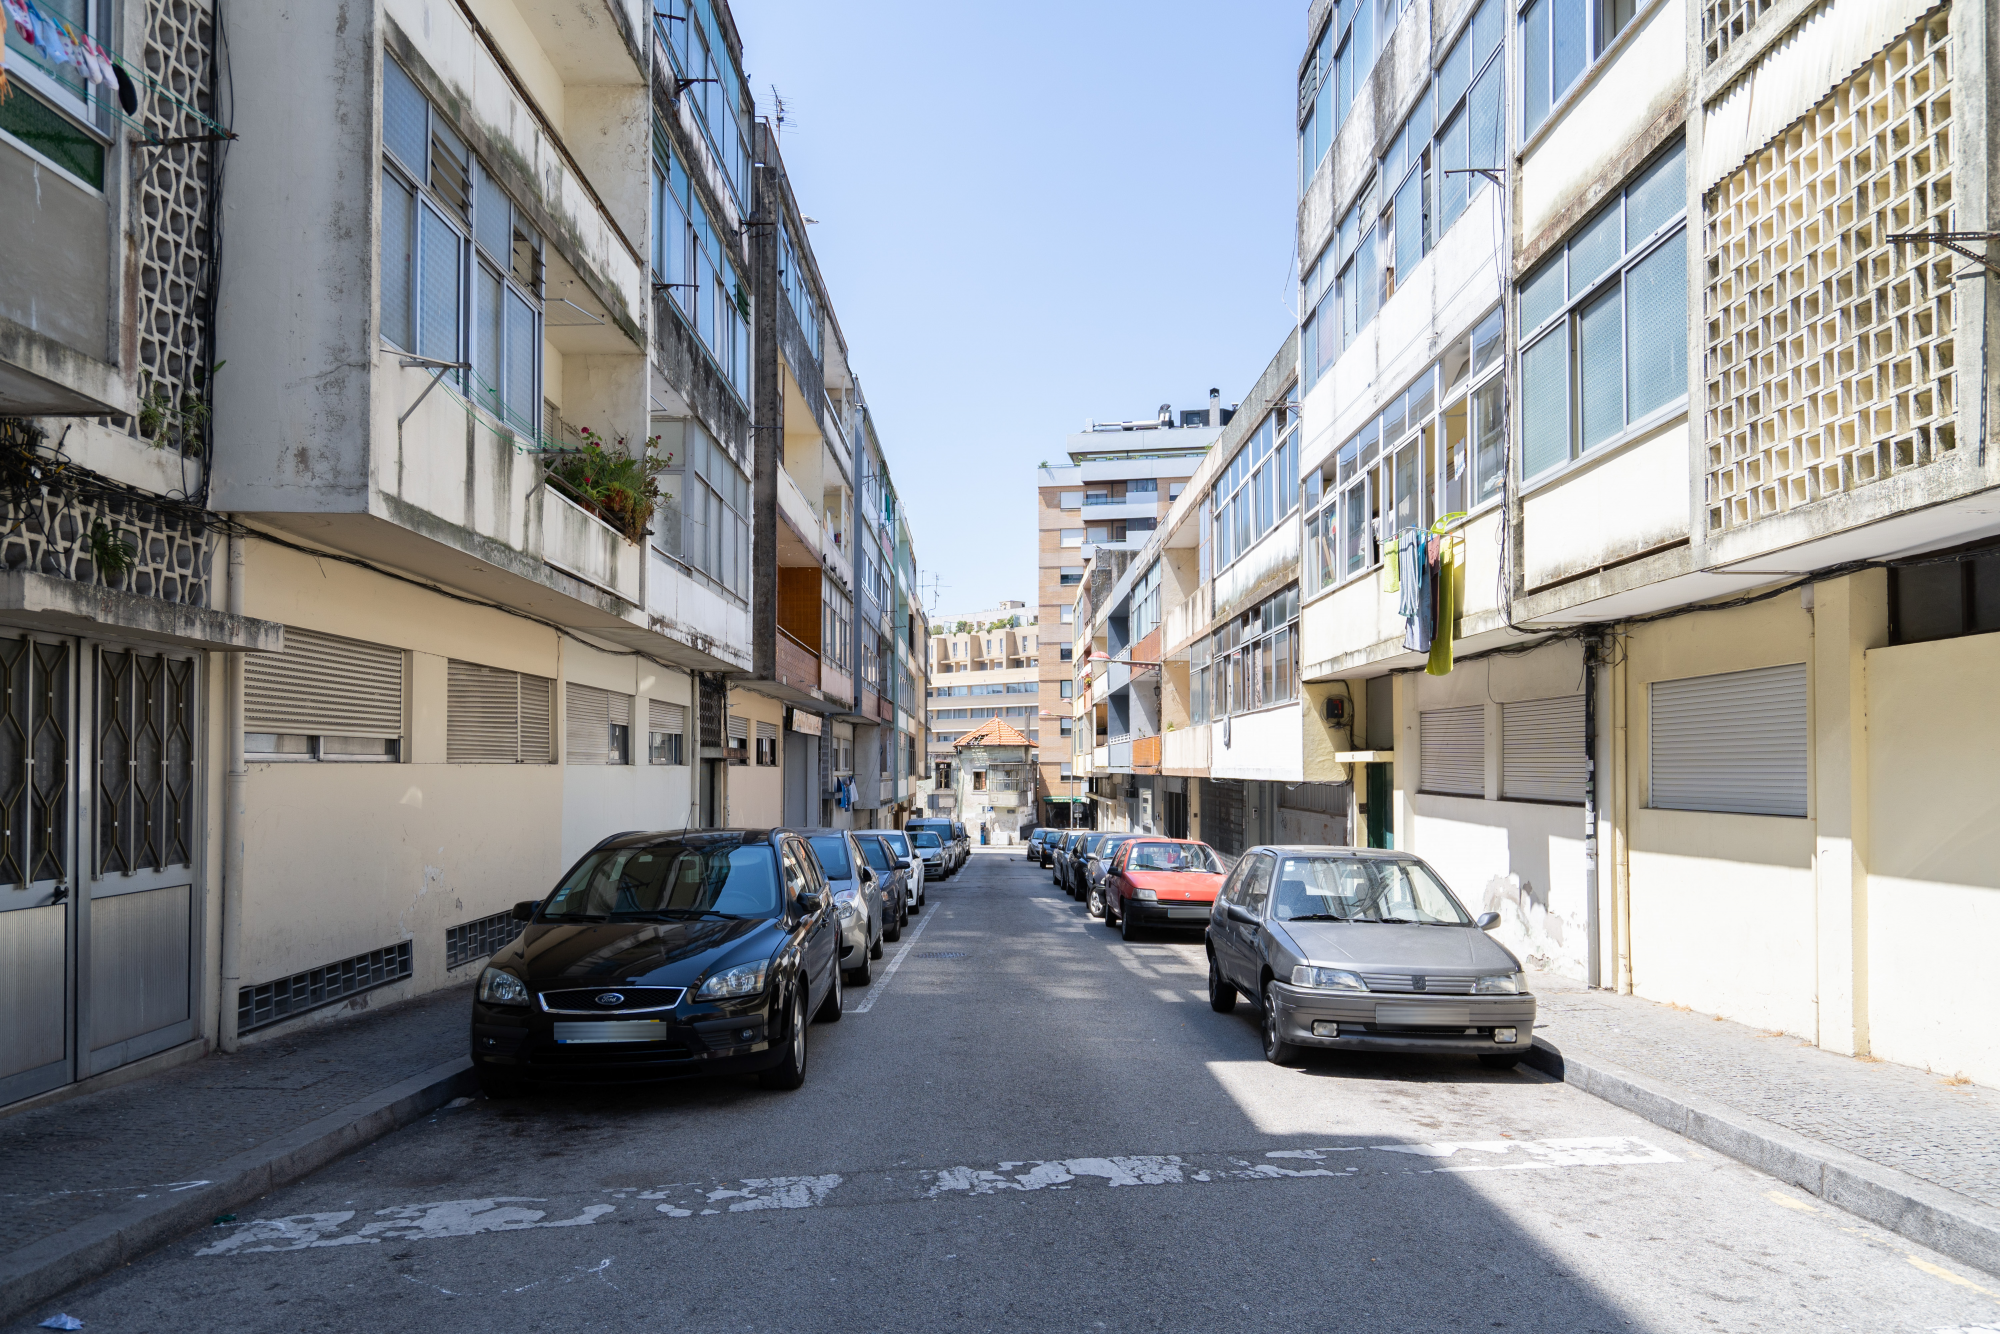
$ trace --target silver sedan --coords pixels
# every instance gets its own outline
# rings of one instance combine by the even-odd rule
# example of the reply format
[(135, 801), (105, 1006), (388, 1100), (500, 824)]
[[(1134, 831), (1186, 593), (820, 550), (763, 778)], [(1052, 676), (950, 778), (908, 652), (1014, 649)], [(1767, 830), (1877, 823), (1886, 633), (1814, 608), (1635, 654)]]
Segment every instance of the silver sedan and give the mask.
[(1265, 1056), (1276, 1064), (1294, 1061), (1310, 1048), (1476, 1055), (1490, 1067), (1515, 1065), (1532, 1041), (1536, 1005), (1516, 957), (1485, 933), (1499, 920), (1491, 913), (1472, 918), (1427, 864), (1409, 854), (1335, 847), (1256, 847), (1243, 856), (1218, 894), (1207, 932), (1210, 1002), (1216, 1012), (1232, 1012), (1240, 993), (1260, 1006)]

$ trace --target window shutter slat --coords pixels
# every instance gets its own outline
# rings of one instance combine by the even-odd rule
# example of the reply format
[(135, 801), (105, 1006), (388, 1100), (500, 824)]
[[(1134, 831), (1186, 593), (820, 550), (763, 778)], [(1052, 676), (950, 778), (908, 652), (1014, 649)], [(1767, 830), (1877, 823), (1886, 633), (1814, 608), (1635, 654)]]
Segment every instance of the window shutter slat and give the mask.
[(597, 688), (570, 682), (565, 684), (565, 753), (567, 764), (602, 765), (609, 762), (610, 693)]
[(392, 647), (356, 641), (287, 626), (283, 653), (247, 655), (245, 665), (245, 731), (252, 732), (397, 738), (402, 734), (403, 698), (403, 651)]
[(684, 734), (684, 706), (659, 699), (652, 699), (648, 701), (649, 731), (654, 732), (676, 734)]
[(740, 743), (747, 743), (748, 729), (746, 720), (736, 716), (729, 716), (727, 720), (727, 733), (730, 745), (734, 747)]
[(519, 680), (516, 673), (451, 659), (448, 663), (447, 696), (447, 761), (451, 763), (514, 763), (518, 755)]
[(1804, 817), (1807, 813), (1808, 730), (1807, 669), (1804, 663), (1777, 667), (1652, 683), (1649, 692), (1649, 805), (1654, 808)]
[(1546, 801), (1582, 804), (1584, 781), (1584, 697), (1580, 695), (1502, 704), (1501, 796), (1505, 799)]
[(778, 736), (778, 728), (773, 724), (766, 721), (759, 720), (756, 725), (757, 736), (760, 741), (767, 740), (775, 741)]
[(523, 674), (519, 678), (518, 756), (521, 763), (534, 764), (548, 764), (553, 762), (552, 724), (552, 679)]
[(1426, 792), (1477, 797), (1485, 796), (1484, 706), (1472, 706), (1420, 712), (1420, 789)]

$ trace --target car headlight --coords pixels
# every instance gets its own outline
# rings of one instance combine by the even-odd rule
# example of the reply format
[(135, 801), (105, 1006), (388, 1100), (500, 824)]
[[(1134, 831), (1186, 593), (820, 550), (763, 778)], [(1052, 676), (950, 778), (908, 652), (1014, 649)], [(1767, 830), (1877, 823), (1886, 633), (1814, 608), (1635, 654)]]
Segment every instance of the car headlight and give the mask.
[(842, 922), (852, 921), (857, 915), (858, 893), (853, 890), (841, 890), (834, 895), (838, 916)]
[(1142, 888), (1135, 891), (1135, 897), (1140, 900), (1145, 901), (1157, 901), (1157, 892), (1151, 889)]
[(739, 965), (714, 974), (703, 983), (697, 994), (696, 1000), (726, 999), (755, 995), (764, 989), (769, 960), (761, 960), (754, 963)]
[(1351, 971), (1304, 965), (1294, 967), (1292, 974), (1292, 984), (1300, 987), (1324, 990), (1352, 992), (1367, 992), (1368, 988), (1359, 975)]
[(485, 1003), (497, 1005), (524, 1006), (529, 1004), (530, 996), (527, 986), (519, 977), (502, 970), (489, 967), (482, 973), (478, 988), (479, 999)]
[(1525, 977), (1521, 972), (1480, 977), (1475, 980), (1473, 990), (1474, 994), (1524, 994), (1526, 990)]

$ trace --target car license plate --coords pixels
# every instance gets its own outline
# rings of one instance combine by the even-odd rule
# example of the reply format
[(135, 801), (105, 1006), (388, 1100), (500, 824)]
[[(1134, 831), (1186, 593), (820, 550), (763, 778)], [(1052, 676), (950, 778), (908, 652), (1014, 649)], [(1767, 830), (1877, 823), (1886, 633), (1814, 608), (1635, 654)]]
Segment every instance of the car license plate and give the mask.
[(659, 1041), (665, 1038), (667, 1025), (663, 1021), (651, 1020), (626, 1020), (620, 1021), (560, 1022), (554, 1023), (554, 1037), (558, 1044)]
[(1191, 907), (1173, 907), (1168, 909), (1168, 916), (1170, 920), (1182, 920), (1205, 919), (1211, 915), (1211, 909), (1206, 905)]
[(1437, 1005), (1418, 1003), (1378, 1003), (1375, 1008), (1376, 1022), (1381, 1025), (1466, 1027), (1471, 1023), (1471, 1007), (1463, 1005)]

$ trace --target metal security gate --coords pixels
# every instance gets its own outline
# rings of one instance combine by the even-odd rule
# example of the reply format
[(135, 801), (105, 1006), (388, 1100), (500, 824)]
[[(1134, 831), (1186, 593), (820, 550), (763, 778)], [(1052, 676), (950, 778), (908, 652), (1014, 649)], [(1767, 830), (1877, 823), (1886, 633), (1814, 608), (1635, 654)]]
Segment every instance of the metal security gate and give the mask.
[(197, 662), (191, 657), (51, 638), (0, 635), (0, 1105), (93, 1075), (194, 1038), (199, 1023), (195, 995), (200, 900), (196, 894), (198, 775)]

